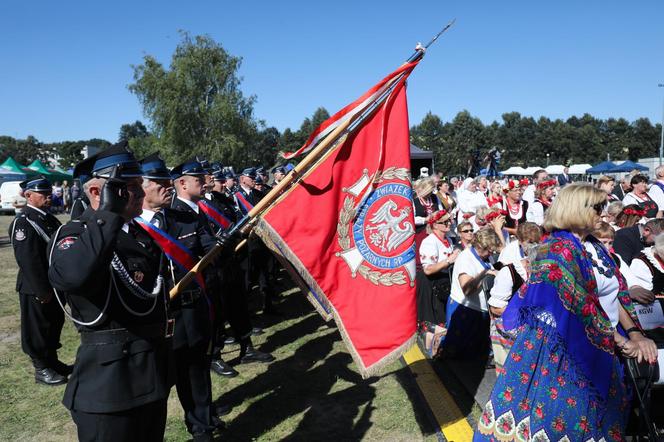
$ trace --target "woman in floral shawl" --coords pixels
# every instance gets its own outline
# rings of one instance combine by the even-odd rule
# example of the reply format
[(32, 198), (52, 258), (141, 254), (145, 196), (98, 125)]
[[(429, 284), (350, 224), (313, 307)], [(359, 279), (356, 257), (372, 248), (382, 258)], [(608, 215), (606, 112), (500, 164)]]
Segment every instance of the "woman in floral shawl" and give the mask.
[(540, 247), (532, 266), (528, 284), (511, 300), (503, 316), (505, 329), (517, 328), (518, 335), (479, 422), (474, 440), (505, 441), (519, 440), (554, 441), (621, 441), (630, 400), (626, 390), (619, 356), (656, 361), (657, 350), (654, 343), (643, 336), (628, 295), (624, 279), (603, 246), (589, 234), (598, 222), (606, 201), (606, 194), (588, 184), (572, 184), (564, 187), (547, 212), (544, 226), (551, 234)]

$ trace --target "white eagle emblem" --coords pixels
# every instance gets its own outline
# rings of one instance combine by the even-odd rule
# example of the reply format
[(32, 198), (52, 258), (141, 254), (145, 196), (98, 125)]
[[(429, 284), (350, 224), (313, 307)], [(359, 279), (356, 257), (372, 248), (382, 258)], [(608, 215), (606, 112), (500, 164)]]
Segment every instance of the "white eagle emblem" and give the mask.
[[(409, 221), (404, 221), (410, 213), (412, 209), (408, 206), (402, 207), (399, 211), (397, 203), (390, 199), (383, 204), (374, 214), (366, 228), (366, 232), (375, 232), (370, 234), (370, 240), (372, 244), (380, 248), (381, 252), (388, 252), (394, 250), (415, 233), (414, 226)], [(395, 216), (394, 211), (397, 211)]]
[(26, 234), (24, 230), (22, 229), (16, 229), (15, 235), (14, 237), (16, 241), (22, 241), (26, 239)]
[[(344, 260), (348, 266), (353, 278), (359, 275), (373, 284), (387, 287), (408, 284), (412, 287), (415, 283), (416, 261), (414, 242), (415, 226), (412, 205), (412, 189), (410, 185), (410, 174), (408, 169), (393, 166), (386, 169), (375, 177), (370, 177), (366, 168), (358, 180), (351, 186), (342, 190), (347, 193), (340, 211), (337, 229), (337, 241), (341, 250), (335, 254)], [(365, 191), (372, 182), (378, 184), (366, 195)]]

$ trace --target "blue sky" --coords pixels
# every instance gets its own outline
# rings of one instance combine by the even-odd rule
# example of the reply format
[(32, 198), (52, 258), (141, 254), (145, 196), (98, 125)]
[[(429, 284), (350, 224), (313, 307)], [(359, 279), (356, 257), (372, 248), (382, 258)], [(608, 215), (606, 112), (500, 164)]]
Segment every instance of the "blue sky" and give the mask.
[(332, 113), (351, 101), (406, 59), (418, 41), (425, 42), (453, 17), (458, 22), (432, 49), (409, 79), (410, 124), (418, 123), (429, 110), (449, 121), (459, 111), (465, 108), (488, 124), (510, 110), (536, 117), (565, 118), (587, 112), (599, 117), (649, 118), (661, 122), (664, 89), (656, 86), (664, 81), (664, 0), (630, 1), (604, 0), (540, 2), (530, 1), (423, 1), (415, 2), (340, 0), (333, 2), (293, 1), (61, 1), (4, 0), (0, 5), (0, 134), (22, 138), (30, 134), (45, 142), (101, 137), (115, 142), (120, 125), (139, 119), (146, 122), (137, 100), (125, 87), (132, 82), (132, 64), (139, 64), (146, 53), (156, 56), (166, 66), (179, 39), (178, 29), (211, 36), (233, 54), (242, 56), (243, 92), (257, 97), (255, 116), (280, 129), (295, 128), (320, 105)]

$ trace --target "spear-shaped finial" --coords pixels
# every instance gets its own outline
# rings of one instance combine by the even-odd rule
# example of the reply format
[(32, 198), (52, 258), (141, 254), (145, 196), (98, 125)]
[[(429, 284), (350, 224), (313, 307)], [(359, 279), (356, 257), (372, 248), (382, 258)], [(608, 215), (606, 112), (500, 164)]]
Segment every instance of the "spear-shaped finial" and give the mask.
[(453, 19), (426, 44), (427, 45), (422, 46), (421, 43), (418, 43), (415, 49), (415, 53), (407, 60), (407, 64), (408, 63), (412, 62), (422, 57), (427, 49), (444, 33), (452, 26), (456, 23), (456, 19)]

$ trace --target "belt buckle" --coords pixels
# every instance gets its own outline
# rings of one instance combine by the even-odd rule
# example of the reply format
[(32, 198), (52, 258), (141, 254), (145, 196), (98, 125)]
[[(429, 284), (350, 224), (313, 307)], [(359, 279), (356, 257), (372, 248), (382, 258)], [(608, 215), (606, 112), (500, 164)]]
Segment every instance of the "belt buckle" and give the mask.
[(174, 330), (174, 326), (175, 320), (171, 318), (167, 320), (166, 327), (165, 338), (170, 338), (173, 336)]

